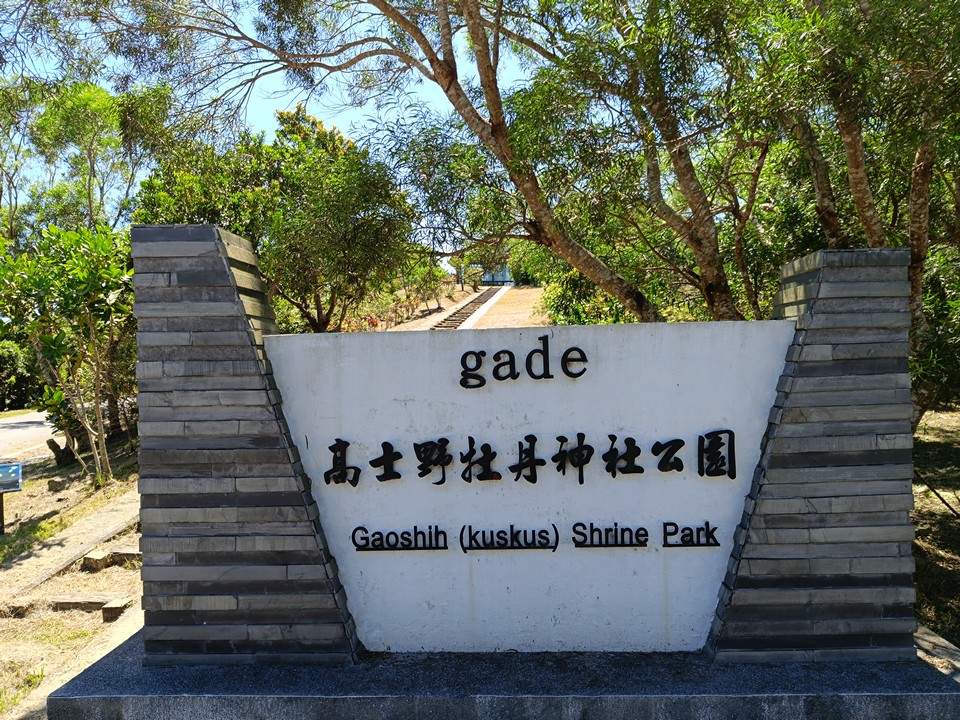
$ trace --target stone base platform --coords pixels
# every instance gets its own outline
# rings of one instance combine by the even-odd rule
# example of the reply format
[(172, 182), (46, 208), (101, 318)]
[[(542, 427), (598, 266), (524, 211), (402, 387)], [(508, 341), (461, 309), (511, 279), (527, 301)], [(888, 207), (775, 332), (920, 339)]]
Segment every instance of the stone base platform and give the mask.
[(362, 664), (346, 667), (273, 665), (193, 666), (143, 666), (143, 641), (139, 633), (48, 698), (48, 720), (173, 720), (311, 718), (362, 720), (458, 719), (605, 720), (768, 720), (816, 719), (899, 720), (960, 718), (960, 683), (920, 660), (884, 663), (844, 662), (797, 664), (746, 664), (714, 663), (701, 654), (547, 653), (366, 655)]

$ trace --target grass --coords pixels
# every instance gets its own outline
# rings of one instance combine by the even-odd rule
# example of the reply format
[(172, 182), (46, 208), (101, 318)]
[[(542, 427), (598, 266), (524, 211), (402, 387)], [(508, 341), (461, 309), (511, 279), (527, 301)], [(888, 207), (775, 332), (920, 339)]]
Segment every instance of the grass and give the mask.
[(8, 533), (0, 536), (0, 564), (29, 551), (38, 544), (59, 532), (70, 524), (65, 513), (55, 515), (47, 519), (30, 521), (20, 524), (13, 533)]
[(916, 531), (914, 554), (917, 566), (915, 579), (917, 592), (916, 611), (918, 622), (926, 625), (955, 645), (960, 645), (960, 518), (948, 506), (960, 513), (960, 412), (930, 413), (918, 429), (914, 450), (915, 474), (914, 488), (915, 508), (913, 515)]
[(25, 408), (23, 409), (9, 410), (0, 412), (0, 419), (28, 414), (35, 412), (35, 408)]
[(39, 685), (44, 676), (44, 670), (35, 671), (27, 670), (19, 663), (11, 661), (0, 661), (0, 714), (15, 705), (31, 691)]
[(85, 641), (92, 637), (93, 633), (88, 629), (73, 627), (58, 617), (50, 617), (44, 619), (36, 630), (32, 638), (36, 642), (53, 646), (62, 650), (75, 648), (85, 644)]

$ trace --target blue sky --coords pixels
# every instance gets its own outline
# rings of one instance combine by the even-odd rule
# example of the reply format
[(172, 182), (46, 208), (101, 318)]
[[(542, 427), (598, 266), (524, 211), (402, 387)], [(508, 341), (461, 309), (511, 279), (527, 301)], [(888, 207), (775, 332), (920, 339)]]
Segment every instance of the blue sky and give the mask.
[[(306, 92), (286, 89), (279, 75), (274, 75), (257, 83), (246, 107), (246, 123), (255, 131), (265, 131), (269, 139), (276, 127), (274, 113), (278, 110), (291, 110), (300, 102), (305, 102), (309, 113), (322, 120), (327, 127), (336, 127), (348, 138), (357, 139), (382, 120), (396, 114), (396, 110), (377, 110), (373, 102), (361, 107), (348, 107), (340, 100), (334, 87), (328, 95), (306, 99)], [(411, 93), (434, 108), (441, 114), (448, 114), (452, 108), (437, 84), (425, 81), (412, 86)]]

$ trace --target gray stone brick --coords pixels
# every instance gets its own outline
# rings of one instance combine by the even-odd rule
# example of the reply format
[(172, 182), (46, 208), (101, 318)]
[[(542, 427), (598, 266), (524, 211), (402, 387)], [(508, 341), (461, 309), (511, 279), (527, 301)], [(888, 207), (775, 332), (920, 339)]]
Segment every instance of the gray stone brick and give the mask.
[(229, 582), (233, 580), (248, 582), (257, 581), (278, 581), (286, 579), (286, 569), (282, 566), (210, 566), (188, 567), (181, 566), (167, 567), (142, 567), (141, 576), (144, 581), (180, 581)]
[(827, 436), (831, 437), (852, 435), (877, 434), (902, 434), (910, 432), (910, 421), (906, 419), (899, 420), (877, 421), (862, 422), (857, 421), (834, 423), (788, 423), (777, 427), (777, 437), (782, 438)]
[(886, 662), (915, 660), (917, 656), (917, 650), (913, 647), (895, 647), (889, 648), (870, 647), (866, 648), (821, 648), (813, 651), (813, 661), (831, 661), (835, 662), (846, 661), (882, 661)]
[(271, 404), (269, 391), (255, 390), (192, 390), (188, 391), (171, 391), (155, 393), (141, 393), (145, 406), (155, 405), (164, 406), (192, 407), (199, 406), (235, 406), (239, 407), (254, 406), (262, 406)]
[(837, 267), (852, 268), (885, 266), (895, 268), (900, 268), (901, 276), (906, 277), (905, 267), (910, 264), (910, 251), (903, 249), (870, 249), (825, 250), (805, 257), (809, 258), (819, 255), (816, 261), (817, 266), (839, 268)]
[(166, 272), (158, 273), (139, 273), (134, 275), (133, 282), (133, 286), (136, 290), (142, 288), (169, 287), (170, 283), (170, 273)]
[(714, 660), (720, 662), (757, 663), (808, 663), (814, 661), (814, 650), (734, 650), (717, 648), (713, 654)]
[(814, 310), (816, 314), (832, 314), (836, 313), (855, 314), (869, 318), (873, 313), (901, 313), (909, 311), (906, 297), (844, 297), (840, 298), (818, 298)]
[(242, 493), (253, 492), (262, 492), (273, 491), (282, 492), (295, 491), (299, 489), (296, 478), (290, 472), (285, 476), (278, 475), (269, 477), (239, 477), (235, 479), (237, 491)]
[(763, 513), (753, 517), (750, 526), (754, 529), (807, 529), (828, 528), (841, 529), (849, 527), (902, 526), (909, 526), (908, 512), (904, 510), (857, 512), (844, 512), (833, 508), (829, 509), (837, 511), (823, 513), (804, 511), (793, 513)]
[(915, 590), (911, 587), (877, 587), (863, 588), (852, 587), (846, 588), (759, 589), (738, 589), (731, 601), (731, 605), (787, 605), (832, 604), (911, 603), (915, 601)]
[(859, 343), (812, 345), (804, 345), (798, 349), (798, 355), (794, 360), (805, 361), (821, 361), (891, 357), (901, 358), (909, 356), (909, 342), (883, 342), (881, 343)]
[(841, 542), (839, 543), (823, 543), (815, 545), (808, 543), (790, 544), (786, 543), (776, 544), (747, 544), (743, 549), (743, 559), (801, 559), (879, 557), (910, 557), (912, 550), (911, 542), (891, 542), (865, 543)]
[(911, 526), (883, 525), (875, 527), (846, 527), (842, 526), (778, 529), (752, 526), (748, 534), (747, 542), (771, 544), (797, 544), (804, 543), (833, 544), (845, 542), (854, 543), (874, 543), (912, 541), (915, 535)]
[(283, 522), (275, 523), (257, 522), (214, 523), (174, 525), (167, 523), (148, 523), (141, 520), (142, 532), (147, 535), (162, 537), (206, 537), (233, 536), (249, 534), (254, 535), (268, 535), (305, 536), (314, 537), (314, 528), (308, 523), (295, 523)]
[(163, 376), (163, 362), (147, 362), (139, 361), (136, 366), (136, 373), (138, 380), (157, 378)]
[(141, 359), (145, 361), (214, 361), (223, 362), (241, 360), (252, 362), (258, 362), (256, 350), (252, 347), (228, 346), (215, 346), (169, 345), (167, 346), (149, 346), (141, 348), (140, 353)]
[(850, 328), (828, 329), (807, 329), (803, 331), (807, 334), (803, 344), (818, 345), (824, 344), (853, 345), (883, 343), (903, 343), (908, 342), (908, 327), (851, 327)]
[(251, 245), (241, 246), (230, 243), (225, 244), (227, 254), (235, 274), (240, 272), (242, 268), (247, 268), (258, 265), (258, 258), (252, 251)]
[(317, 550), (318, 546), (315, 536), (242, 536), (235, 539), (236, 550), (247, 552), (284, 552)]
[(174, 274), (183, 271), (208, 271), (226, 273), (225, 263), (222, 258), (214, 254), (206, 256), (170, 257), (139, 257), (133, 254), (133, 262), (135, 273), (170, 273), (172, 283)]
[(147, 303), (135, 302), (133, 310), (135, 316), (139, 318), (164, 317), (187, 317), (234, 316), (241, 310), (236, 303), (228, 302), (183, 303), (176, 302), (156, 303)]
[(185, 269), (178, 270), (172, 274), (172, 280), (175, 285), (183, 287), (232, 288), (233, 284), (230, 276), (225, 266), (217, 266), (209, 269), (199, 269), (195, 270)]
[(237, 287), (247, 290), (260, 293), (264, 293), (264, 287), (263, 283), (259, 277), (247, 272), (240, 270), (234, 270), (232, 275)]
[(132, 247), (133, 258), (168, 258), (172, 257), (183, 258), (203, 256), (219, 256), (218, 250), (215, 243), (211, 240), (206, 241), (196, 240), (187, 241), (168, 240), (161, 242), (137, 242)]
[(809, 330), (847, 328), (909, 328), (911, 321), (911, 316), (909, 312), (876, 312), (872, 313), (839, 313), (821, 314), (815, 313), (798, 319), (798, 326)]
[(854, 435), (818, 437), (777, 437), (773, 443), (773, 451), (780, 453), (841, 452), (853, 452), (888, 449), (907, 449), (912, 448), (912, 436), (908, 434), (876, 435)]
[(241, 296), (241, 300), (243, 308), (247, 315), (254, 317), (267, 318), (273, 318), (274, 315), (271, 307), (263, 302), (255, 298), (245, 296)]
[(239, 610), (239, 604), (237, 596), (223, 595), (176, 595), (174, 596), (157, 596), (144, 598), (143, 609), (149, 611), (216, 611)]
[(195, 332), (191, 334), (190, 343), (196, 346), (215, 345), (248, 345), (250, 339), (250, 335), (248, 331), (236, 331), (222, 332), (217, 331), (213, 332)]
[[(834, 417), (822, 415), (819, 419), (830, 421), (847, 419), (846, 414), (843, 409), (851, 406), (870, 405), (907, 405), (911, 402), (909, 389), (903, 388), (898, 388), (887, 390), (871, 390), (840, 392), (793, 392), (785, 401), (784, 408), (788, 409), (800, 407), (807, 408), (834, 406), (841, 408)], [(791, 419), (788, 415), (786, 421)]]
[(156, 242), (168, 242), (172, 240), (183, 242), (215, 242), (217, 238), (218, 228), (208, 224), (172, 224), (152, 225), (136, 224), (131, 227), (131, 245), (136, 247), (143, 243)]
[(138, 320), (138, 329), (147, 332), (206, 332), (247, 331), (250, 327), (246, 319), (239, 315), (228, 317), (180, 318), (146, 318)]
[(228, 436), (222, 437), (200, 436), (193, 435), (176, 437), (141, 437), (141, 449), (160, 450), (205, 450), (228, 449), (276, 449), (284, 447), (284, 439), (275, 433), (274, 435), (247, 436)]
[(243, 375), (239, 376), (200, 376), (162, 377), (142, 379), (139, 384), (140, 392), (160, 392), (206, 390), (267, 390), (267, 384), (264, 377), (257, 375)]
[(832, 635), (910, 633), (914, 632), (915, 621), (911, 619), (897, 618), (869, 618), (863, 619), (812, 620), (787, 620), (760, 622), (732, 622), (726, 629), (729, 637), (762, 637), (767, 636)]
[[(852, 401), (848, 404), (838, 404), (830, 406), (800, 406), (787, 408), (782, 411), (782, 423), (822, 422), (877, 421), (910, 419), (912, 415), (912, 405), (899, 401), (899, 396), (895, 396), (898, 401), (894, 404), (856, 404)], [(834, 401), (840, 398), (836, 395)]]
[(242, 538), (228, 537), (186, 537), (178, 538), (141, 536), (140, 546), (143, 553), (211, 552), (218, 552), (231, 553), (237, 551), (238, 541)]
[[(235, 291), (230, 287), (191, 286), (173, 285), (169, 288), (146, 288), (136, 293), (136, 301), (144, 303), (210, 303), (233, 302), (235, 298)], [(173, 273), (172, 283), (176, 282), (182, 273)]]
[(275, 411), (273, 407), (241, 406), (176, 407), (145, 406), (141, 411), (140, 418), (151, 421), (196, 421), (235, 420), (266, 421), (275, 419)]
[(252, 358), (247, 360), (209, 361), (205, 360), (175, 361), (167, 361), (163, 363), (164, 373), (168, 377), (205, 376), (232, 376), (253, 375), (259, 377), (261, 373), (261, 366), (257, 359)]
[(831, 495), (824, 497), (811, 496), (805, 493), (794, 497), (776, 497), (766, 496), (757, 501), (757, 513), (767, 517), (784, 514), (789, 515), (804, 513), (858, 515), (864, 513), (884, 513), (908, 511), (913, 507), (913, 493), (906, 493), (887, 495), (864, 495), (854, 494), (843, 496)]
[(901, 267), (877, 266), (862, 266), (860, 267), (825, 267), (820, 270), (820, 277), (827, 282), (843, 282), (847, 283), (862, 282), (878, 282), (903, 281), (904, 271)]
[(141, 438), (156, 438), (183, 437), (185, 433), (184, 427), (185, 423), (181, 421), (157, 422), (152, 422), (138, 421), (138, 433)]
[(875, 575), (912, 573), (915, 568), (915, 560), (911, 557), (880, 558), (818, 558), (769, 560), (765, 559), (755, 559), (743, 560), (750, 575), (757, 577), (767, 576), (800, 575)]
[(241, 420), (208, 420), (200, 421), (194, 420), (184, 422), (184, 431), (186, 435), (194, 437), (231, 437), (239, 435)]
[(899, 464), (911, 462), (911, 454), (910, 449), (879, 449), (868, 451), (847, 451), (794, 453), (790, 454), (782, 453), (777, 453), (772, 456), (768, 465), (770, 469), (791, 468), (808, 468), (853, 466)]
[(848, 378), (867, 377), (878, 375), (905, 374), (909, 372), (907, 356), (896, 358), (872, 358), (849, 360), (834, 360), (822, 362), (805, 362), (799, 365), (791, 375), (796, 378), (844, 377)]

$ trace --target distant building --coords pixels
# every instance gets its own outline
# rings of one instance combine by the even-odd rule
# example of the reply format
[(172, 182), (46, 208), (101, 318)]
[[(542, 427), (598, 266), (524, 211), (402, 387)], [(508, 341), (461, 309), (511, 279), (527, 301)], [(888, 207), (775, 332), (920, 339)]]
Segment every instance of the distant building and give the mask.
[(505, 266), (495, 271), (489, 270), (485, 270), (481, 284), (486, 285), (513, 285), (513, 280), (510, 275), (509, 268)]

